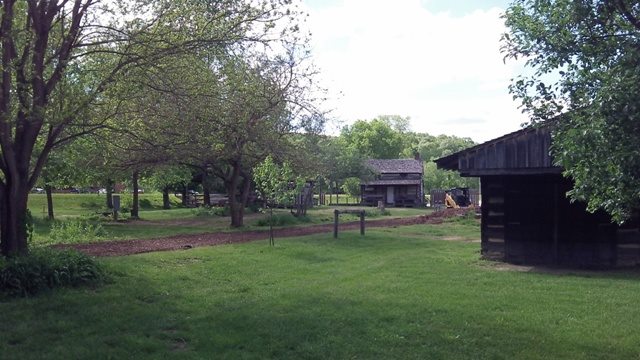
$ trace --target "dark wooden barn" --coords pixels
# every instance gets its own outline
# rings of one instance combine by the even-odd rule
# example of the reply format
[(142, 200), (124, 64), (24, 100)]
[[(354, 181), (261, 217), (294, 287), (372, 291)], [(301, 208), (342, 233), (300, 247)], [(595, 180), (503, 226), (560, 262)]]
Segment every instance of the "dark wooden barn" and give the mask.
[(481, 178), (482, 215), (481, 238), (481, 254), (487, 258), (522, 264), (556, 264), (591, 267), (635, 266), (640, 264), (640, 234), (637, 217), (621, 227), (612, 223), (611, 218), (604, 212), (588, 213), (584, 203), (571, 203), (565, 195), (573, 186), (572, 182), (562, 176), (562, 168), (554, 166), (549, 150), (552, 138), (550, 126), (521, 130), (436, 160), (439, 168), (459, 171), (462, 176)]
[(367, 166), (375, 173), (375, 179), (367, 181), (361, 182), (361, 204), (371, 206), (376, 206), (379, 200), (390, 206), (405, 207), (421, 206), (424, 204), (423, 175), (423, 162), (419, 159), (372, 159), (367, 161)]

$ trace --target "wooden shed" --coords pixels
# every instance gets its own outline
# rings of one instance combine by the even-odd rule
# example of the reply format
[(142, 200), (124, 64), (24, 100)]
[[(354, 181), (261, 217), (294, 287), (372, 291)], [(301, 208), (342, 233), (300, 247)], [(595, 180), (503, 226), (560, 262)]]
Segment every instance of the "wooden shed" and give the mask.
[(636, 217), (623, 226), (617, 226), (605, 212), (590, 213), (586, 211), (586, 205), (578, 202), (571, 203), (565, 195), (573, 186), (572, 181), (562, 176), (562, 168), (554, 166), (549, 150), (552, 138), (550, 125), (524, 129), (436, 160), (439, 168), (459, 171), (463, 177), (481, 177), (482, 214), (481, 237), (481, 254), (487, 258), (522, 264), (556, 264), (591, 267), (635, 266), (640, 264), (640, 233)]

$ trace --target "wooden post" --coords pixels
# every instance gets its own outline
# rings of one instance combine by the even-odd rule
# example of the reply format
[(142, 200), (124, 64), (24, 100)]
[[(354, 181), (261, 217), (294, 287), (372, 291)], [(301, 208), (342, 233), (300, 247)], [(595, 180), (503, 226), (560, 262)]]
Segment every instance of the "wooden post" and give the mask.
[(334, 210), (334, 238), (337, 238), (338, 236), (338, 228), (339, 210), (335, 209), (337, 210)]
[(361, 236), (364, 236), (365, 234), (365, 212), (366, 211), (362, 210), (360, 212), (360, 232)]
[(559, 191), (557, 182), (554, 186), (553, 197), (554, 195), (553, 212), (554, 210), (553, 231), (553, 243), (552, 256), (552, 260), (554, 264), (559, 264), (559, 254), (558, 250), (559, 244), (559, 208), (558, 199), (560, 195)]

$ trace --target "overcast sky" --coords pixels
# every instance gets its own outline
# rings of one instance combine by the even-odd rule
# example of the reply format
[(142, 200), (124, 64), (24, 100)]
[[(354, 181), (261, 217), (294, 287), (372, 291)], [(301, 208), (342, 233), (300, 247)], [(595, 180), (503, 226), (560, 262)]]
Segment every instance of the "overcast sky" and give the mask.
[(508, 93), (509, 80), (522, 70), (522, 66), (509, 60), (505, 65), (500, 50), (499, 37), (505, 30), (504, 23), (500, 16), (510, 1), (504, 0), (302, 0), (309, 14), (308, 25), (312, 33), (313, 57), (321, 72), (320, 79), (329, 91), (330, 100), (324, 105), (333, 111), (332, 116), (346, 124), (361, 119), (370, 119), (382, 114), (410, 116), (412, 131), (469, 137), (479, 143), (519, 129), (526, 119)]

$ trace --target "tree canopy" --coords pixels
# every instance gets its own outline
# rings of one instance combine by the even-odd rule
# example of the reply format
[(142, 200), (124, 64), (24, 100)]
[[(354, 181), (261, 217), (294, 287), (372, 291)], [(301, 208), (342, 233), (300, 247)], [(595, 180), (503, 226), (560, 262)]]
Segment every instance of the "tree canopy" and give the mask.
[(623, 0), (573, 1), (563, 0), (515, 0), (504, 16), (509, 30), (503, 37), (503, 50), (507, 58), (524, 58), (531, 73), (514, 79), (510, 89), (514, 96), (521, 100), (524, 110), (530, 114), (533, 122), (554, 121), (555, 130), (552, 149), (555, 160), (575, 182), (574, 189), (569, 194), (572, 199), (586, 201), (591, 212), (601, 208), (610, 213), (617, 222), (624, 222), (640, 207), (640, 65), (640, 7), (636, 1)]
[[(159, 66), (166, 65), (165, 59), (189, 55), (193, 59), (251, 52), (255, 54), (281, 54), (280, 47), (294, 44), (301, 40), (296, 22), (299, 14), (289, 0), (279, 0), (260, 2), (245, 0), (202, 1), (186, 0), (167, 0), (151, 1), (141, 0), (102, 2), (91, 0), (7, 0), (1, 2), (0, 43), (2, 77), (0, 81), (0, 225), (0, 251), (5, 255), (27, 252), (27, 202), (29, 190), (35, 185), (53, 149), (102, 128), (110, 128), (115, 117), (126, 118), (133, 129), (141, 127), (147, 118), (132, 115), (132, 106), (119, 96), (129, 79), (146, 71), (150, 74), (158, 73)], [(211, 72), (216, 70), (216, 61), (209, 61)], [(248, 66), (257, 64), (255, 55)], [(241, 108), (249, 113), (252, 107)], [(159, 72), (172, 70), (165, 68)]]

